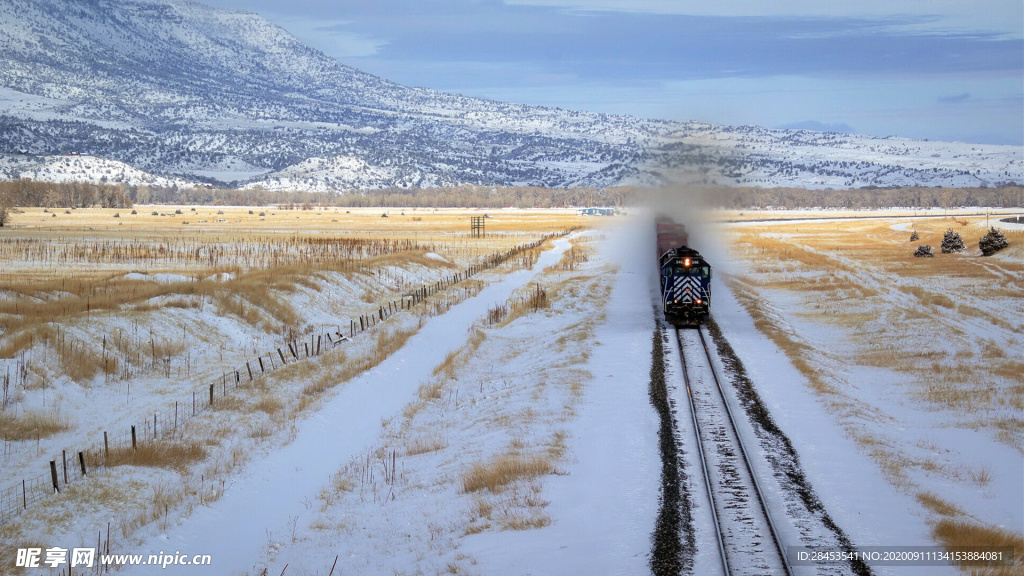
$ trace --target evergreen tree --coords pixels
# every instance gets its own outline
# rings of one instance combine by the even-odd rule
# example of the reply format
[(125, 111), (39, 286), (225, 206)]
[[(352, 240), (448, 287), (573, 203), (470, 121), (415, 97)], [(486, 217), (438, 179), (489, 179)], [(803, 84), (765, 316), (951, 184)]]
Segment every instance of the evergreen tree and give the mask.
[(913, 242), (919, 240), (919, 235), (917, 231), (913, 231), (910, 237), (910, 242)]
[(988, 256), (1010, 245), (1004, 235), (998, 230), (992, 227), (989, 232), (980, 240), (979, 245), (983, 256)]
[(948, 253), (961, 252), (965, 250), (965, 247), (961, 236), (956, 232), (951, 229), (947, 229), (942, 242), (941, 249), (941, 253)]
[(917, 249), (914, 254), (915, 257), (933, 257), (934, 255), (932, 249), (930, 245), (920, 245)]

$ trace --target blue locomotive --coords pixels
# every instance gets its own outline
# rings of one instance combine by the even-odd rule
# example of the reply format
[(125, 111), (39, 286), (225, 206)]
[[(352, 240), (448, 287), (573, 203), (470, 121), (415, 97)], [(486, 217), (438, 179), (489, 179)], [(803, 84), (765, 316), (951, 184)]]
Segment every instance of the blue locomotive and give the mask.
[(660, 275), (660, 287), (663, 311), (666, 321), (678, 326), (683, 325), (695, 326), (706, 322), (710, 314), (712, 268), (698, 251), (688, 246), (688, 235), (684, 226), (667, 220), (658, 220), (657, 225), (657, 239)]

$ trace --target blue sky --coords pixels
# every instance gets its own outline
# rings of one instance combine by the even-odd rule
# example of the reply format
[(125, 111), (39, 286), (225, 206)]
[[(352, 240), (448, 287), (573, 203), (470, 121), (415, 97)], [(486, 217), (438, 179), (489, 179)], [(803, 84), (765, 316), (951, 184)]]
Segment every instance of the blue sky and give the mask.
[(862, 0), (854, 2), (822, 0), (505, 0), (288, 0), (199, 0), (207, 4), (251, 10), (286, 28), (298, 38), (347, 64), (401, 83), (505, 101), (650, 117), (776, 127), (807, 121), (850, 126), (859, 133), (974, 142), (1024, 145), (1024, 2), (1017, 0)]

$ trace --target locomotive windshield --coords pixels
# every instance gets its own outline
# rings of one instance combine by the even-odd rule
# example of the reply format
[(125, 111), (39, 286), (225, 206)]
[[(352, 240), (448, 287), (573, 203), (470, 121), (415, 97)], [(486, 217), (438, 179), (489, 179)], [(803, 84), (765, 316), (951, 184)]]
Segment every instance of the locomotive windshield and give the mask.
[(710, 278), (710, 267), (706, 266), (692, 266), (688, 267), (678, 264), (672, 264), (674, 265), (664, 267), (663, 274), (667, 276), (696, 276), (705, 279)]

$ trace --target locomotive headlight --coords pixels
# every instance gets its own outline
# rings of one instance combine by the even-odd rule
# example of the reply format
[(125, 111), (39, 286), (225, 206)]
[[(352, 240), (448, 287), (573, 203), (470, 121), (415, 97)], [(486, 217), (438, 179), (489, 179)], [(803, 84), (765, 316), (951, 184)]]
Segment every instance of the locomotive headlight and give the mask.
[(691, 259), (689, 258), (685, 258), (684, 261), (684, 266), (686, 267), (690, 267), (691, 265)]
[(697, 299), (696, 302), (697, 305), (701, 305), (702, 304), (702, 300), (701, 299)]

